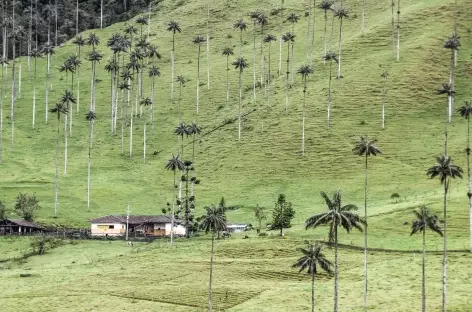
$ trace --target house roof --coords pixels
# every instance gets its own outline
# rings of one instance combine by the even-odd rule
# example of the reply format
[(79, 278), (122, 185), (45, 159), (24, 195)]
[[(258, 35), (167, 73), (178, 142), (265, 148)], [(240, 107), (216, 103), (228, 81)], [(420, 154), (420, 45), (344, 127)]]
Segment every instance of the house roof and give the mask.
[[(128, 223), (131, 224), (157, 223), (171, 223), (171, 218), (167, 216), (163, 215), (130, 215), (129, 218)], [(127, 223), (127, 215), (108, 215), (105, 216), (89, 220), (89, 222), (94, 223)]]
[(17, 219), (15, 220), (9, 219), (7, 220), (14, 224), (20, 226), (28, 227), (32, 228), (41, 229), (42, 227), (40, 225), (33, 222), (27, 221), (23, 219)]

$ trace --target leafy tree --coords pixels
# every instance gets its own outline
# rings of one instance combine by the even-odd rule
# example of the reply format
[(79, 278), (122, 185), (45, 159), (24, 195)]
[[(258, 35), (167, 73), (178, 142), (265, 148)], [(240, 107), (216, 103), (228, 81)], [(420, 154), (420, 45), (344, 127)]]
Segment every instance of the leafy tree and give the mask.
[(444, 236), (437, 222), (437, 215), (431, 215), (429, 210), (425, 205), (421, 206), (419, 211), (415, 210), (414, 212), (416, 219), (412, 223), (412, 230), (410, 235), (417, 233), (422, 233), (422, 239), (423, 237), (422, 245), (423, 249), (422, 256), (422, 312), (426, 312), (426, 282), (425, 269), (426, 247), (426, 230), (430, 230), (442, 236)]
[(290, 65), (290, 44), (295, 40), (295, 36), (292, 32), (288, 32), (282, 36), (282, 40), (287, 43), (287, 61), (286, 80), (286, 97), (285, 95), (286, 103), (286, 113), (288, 113), (289, 99), (288, 91), (289, 87), (289, 83)]
[(183, 171), (185, 167), (184, 163), (179, 159), (178, 153), (175, 157), (172, 153), (172, 157), (168, 162), (165, 167), (166, 170), (169, 170), (173, 172), (173, 188), (174, 190), (172, 206), (171, 227), (171, 246), (173, 246), (173, 232), (174, 228), (175, 210), (176, 188), (177, 190), (176, 179), (176, 172), (179, 171)]
[(35, 194), (31, 195), (29, 195), (26, 193), (22, 193), (20, 192), (17, 196), (14, 208), (17, 214), (22, 216), (23, 219), (27, 221), (33, 221), (35, 214), (38, 209), (40, 209), (39, 202), (36, 197)]
[(323, 41), (324, 47), (324, 52), (323, 57), (325, 65), (326, 63), (327, 50), (326, 39), (327, 27), (328, 15), (328, 11), (332, 11), (333, 0), (322, 0), (318, 7), (319, 8), (324, 11), (324, 37)]
[(271, 226), (270, 225), (271, 230), (280, 230), (280, 236), (283, 236), (283, 228), (291, 228), (291, 221), (295, 215), (295, 211), (292, 206), (292, 202), (287, 202), (284, 194), (280, 194), (276, 203), (275, 202), (275, 207), (273, 211), (273, 218)]
[(197, 45), (198, 45), (197, 66), (197, 92), (196, 107), (196, 111), (198, 115), (199, 107), (199, 103), (200, 97), (199, 93), (200, 87), (200, 58), (201, 48), (201, 44), (206, 42), (206, 38), (200, 35), (197, 35), (193, 40), (192, 42)]
[(257, 219), (258, 223), (257, 234), (260, 234), (260, 232), (262, 228), (262, 221), (266, 219), (267, 219), (267, 215), (265, 211), (265, 208), (261, 207), (258, 204), (254, 209), (254, 217)]
[(315, 277), (318, 272), (320, 268), (327, 273), (332, 274), (331, 268), (332, 264), (325, 256), (320, 245), (310, 243), (309, 241), (305, 241), (306, 248), (296, 248), (302, 255), (292, 267), (295, 268), (299, 268), (299, 272), (306, 271), (312, 278), (311, 282), (312, 294), (312, 312), (316, 311), (315, 310)]
[(337, 10), (334, 12), (334, 16), (338, 18), (340, 22), (339, 39), (339, 44), (338, 63), (338, 67), (337, 80), (341, 79), (341, 64), (342, 44), (342, 25), (343, 19), (348, 19), (349, 17), (349, 11), (342, 7), (341, 8)]
[(444, 204), (443, 209), (444, 227), (444, 240), (443, 263), (443, 285), (442, 304), (443, 312), (447, 311), (446, 310), (446, 295), (447, 273), (447, 194), (449, 190), (451, 179), (462, 178), (462, 174), (463, 170), (458, 166), (454, 165), (451, 158), (447, 155), (443, 155), (436, 158), (437, 163), (432, 167), (428, 169), (427, 174), (431, 179), (435, 178), (439, 178), (440, 183), (444, 185)]
[(210, 269), (209, 292), (209, 311), (211, 312), (213, 311), (212, 298), (213, 269), (213, 265), (214, 245), (215, 235), (218, 231), (222, 231), (226, 230), (227, 224), (226, 217), (223, 210), (213, 205), (209, 207), (205, 207), (206, 213), (202, 218), (200, 227), (207, 233), (211, 231), (212, 235), (210, 258)]
[(468, 101), (465, 101), (464, 105), (458, 109), (459, 114), (467, 120), (467, 146), (466, 150), (467, 160), (467, 168), (468, 188), (467, 197), (468, 195), (470, 215), (469, 217), (470, 221), (470, 248), (472, 252), (472, 188), (470, 164), (470, 155), (471, 151), (470, 144), (470, 118), (472, 114), (472, 102)]
[(362, 232), (362, 225), (365, 224), (365, 220), (358, 216), (356, 212), (359, 208), (352, 204), (342, 205), (341, 199), (341, 192), (339, 189), (331, 200), (325, 192), (320, 192), (327, 205), (328, 211), (318, 214), (312, 216), (305, 221), (305, 225), (306, 229), (311, 228), (316, 228), (321, 225), (329, 225), (329, 242), (335, 246), (335, 256), (334, 273), (335, 277), (334, 288), (334, 311), (338, 312), (338, 290), (339, 286), (338, 273), (338, 227), (341, 227), (349, 233), (354, 228)]
[(302, 145), (301, 149), (302, 155), (304, 155), (305, 149), (305, 110), (306, 102), (307, 82), (307, 77), (313, 73), (313, 72), (312, 68), (308, 65), (302, 65), (297, 72), (297, 73), (301, 75), (303, 80), (303, 98), (302, 119)]
[(173, 20), (171, 20), (168, 24), (167, 31), (171, 31), (172, 33), (172, 40), (171, 61), (172, 65), (171, 76), (171, 101), (173, 104), (173, 96), (174, 76), (174, 69), (175, 59), (174, 55), (175, 51), (175, 34), (177, 33), (181, 33), (181, 29), (179, 23)]
[(235, 55), (234, 54), (233, 49), (229, 47), (227, 47), (222, 51), (222, 55), (226, 57), (226, 73), (227, 71), (226, 78), (226, 100), (229, 101), (229, 69), (230, 71), (229, 64), (229, 56)]
[(367, 269), (368, 259), (367, 261), (368, 253), (368, 245), (367, 224), (368, 220), (367, 209), (367, 197), (368, 175), (368, 156), (376, 156), (381, 154), (381, 152), (376, 146), (376, 139), (371, 139), (366, 136), (362, 136), (359, 141), (356, 142), (354, 147), (352, 151), (355, 155), (363, 157), (365, 156), (365, 172), (364, 195), (365, 200), (364, 215), (365, 224), (364, 231), (364, 239), (365, 243), (364, 250), (364, 309), (367, 310), (367, 295), (368, 291), (367, 284)]
[(243, 57), (239, 57), (232, 63), (239, 72), (239, 91), (238, 112), (238, 140), (240, 140), (241, 136), (241, 112), (242, 92), (242, 74), (244, 70), (245, 69), (249, 67), (247, 60)]

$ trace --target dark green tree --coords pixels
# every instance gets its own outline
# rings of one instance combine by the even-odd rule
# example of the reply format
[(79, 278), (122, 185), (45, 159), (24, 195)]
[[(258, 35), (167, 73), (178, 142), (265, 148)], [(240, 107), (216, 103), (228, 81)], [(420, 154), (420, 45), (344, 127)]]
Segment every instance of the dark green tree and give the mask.
[(24, 220), (29, 221), (33, 221), (36, 211), (40, 208), (38, 199), (37, 199), (35, 194), (31, 195), (30, 195), (26, 193), (21, 193), (21, 192), (17, 195), (14, 208), (16, 213), (19, 215), (21, 215)]
[(292, 206), (292, 202), (287, 202), (284, 194), (280, 194), (276, 203), (272, 214), (273, 218), (271, 226), (270, 225), (271, 230), (280, 230), (280, 236), (283, 236), (283, 228), (291, 228), (291, 221), (295, 215), (295, 211)]

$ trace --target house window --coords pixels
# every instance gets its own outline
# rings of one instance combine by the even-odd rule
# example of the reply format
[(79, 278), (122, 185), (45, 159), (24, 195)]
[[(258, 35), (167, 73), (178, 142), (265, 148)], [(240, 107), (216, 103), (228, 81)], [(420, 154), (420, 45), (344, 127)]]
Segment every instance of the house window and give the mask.
[(109, 225), (108, 229), (109, 228), (110, 229), (114, 229), (114, 225)]

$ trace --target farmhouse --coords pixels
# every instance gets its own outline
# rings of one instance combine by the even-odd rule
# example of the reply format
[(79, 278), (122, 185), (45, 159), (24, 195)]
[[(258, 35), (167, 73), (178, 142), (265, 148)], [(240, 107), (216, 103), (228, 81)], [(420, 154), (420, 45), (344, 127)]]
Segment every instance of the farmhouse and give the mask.
[[(121, 236), (126, 235), (126, 228), (128, 224), (128, 235), (132, 236), (139, 235), (159, 237), (160, 236), (170, 236), (171, 230), (171, 219), (169, 216), (159, 215), (132, 215), (128, 216), (124, 215), (109, 215), (89, 220), (91, 224), (91, 232), (92, 236)], [(179, 220), (175, 220), (174, 223), (173, 235), (182, 236), (186, 234), (186, 230)]]
[(7, 235), (11, 234), (22, 235), (26, 234), (33, 233), (41, 232), (43, 228), (39, 225), (35, 223), (21, 219), (12, 220), (10, 219), (4, 219), (0, 221), (0, 235)]

